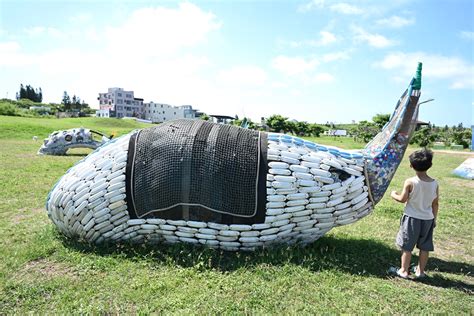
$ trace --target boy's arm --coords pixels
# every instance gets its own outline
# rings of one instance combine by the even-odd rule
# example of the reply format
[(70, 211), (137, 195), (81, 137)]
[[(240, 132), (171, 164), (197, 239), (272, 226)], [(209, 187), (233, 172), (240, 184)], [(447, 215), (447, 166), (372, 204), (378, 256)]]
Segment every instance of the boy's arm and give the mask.
[(391, 193), (391, 197), (395, 200), (399, 202), (404, 203), (408, 200), (409, 194), (411, 192), (412, 188), (412, 184), (410, 180), (408, 179), (407, 179), (404, 184), (401, 194), (397, 193), (399, 192), (393, 191)]
[(436, 190), (436, 198), (433, 200), (432, 205), (432, 210), (434, 217), (435, 222), (438, 214), (439, 206), (439, 185)]

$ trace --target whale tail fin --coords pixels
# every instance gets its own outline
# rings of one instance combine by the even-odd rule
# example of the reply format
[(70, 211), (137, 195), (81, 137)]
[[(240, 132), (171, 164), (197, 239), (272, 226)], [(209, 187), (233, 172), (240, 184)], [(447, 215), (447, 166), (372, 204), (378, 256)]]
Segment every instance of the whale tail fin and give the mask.
[(400, 98), (389, 121), (375, 138), (367, 144), (363, 151), (367, 160), (367, 175), (372, 195), (376, 204), (382, 198), (402, 159), (412, 135), (416, 127), (418, 116), (418, 103), (421, 92), (421, 79), (422, 63), (418, 63), (416, 74), (405, 91)]

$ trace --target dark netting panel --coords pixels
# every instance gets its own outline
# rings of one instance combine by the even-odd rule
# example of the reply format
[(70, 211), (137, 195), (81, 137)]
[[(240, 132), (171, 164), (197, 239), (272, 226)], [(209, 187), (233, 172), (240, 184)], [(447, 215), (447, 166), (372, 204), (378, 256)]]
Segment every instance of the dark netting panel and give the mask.
[(127, 192), (131, 210), (131, 216), (136, 218), (151, 217), (197, 220), (220, 222), (257, 222), (263, 220), (265, 211), (266, 151), (266, 134), (233, 126), (210, 123), (202, 120), (177, 120), (164, 123), (159, 126), (142, 130), (133, 137), (130, 143), (127, 171)]

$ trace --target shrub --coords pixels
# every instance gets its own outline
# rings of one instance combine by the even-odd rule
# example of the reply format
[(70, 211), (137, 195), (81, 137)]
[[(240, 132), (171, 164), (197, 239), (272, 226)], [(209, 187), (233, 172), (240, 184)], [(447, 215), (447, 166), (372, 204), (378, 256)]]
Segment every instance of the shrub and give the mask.
[(0, 104), (0, 115), (11, 116), (20, 116), (20, 114), (16, 106), (10, 103), (2, 102)]
[(417, 144), (421, 147), (427, 147), (429, 146), (436, 140), (437, 136), (436, 134), (431, 132), (432, 131), (428, 128), (423, 128), (415, 132), (411, 140), (410, 139), (410, 144)]

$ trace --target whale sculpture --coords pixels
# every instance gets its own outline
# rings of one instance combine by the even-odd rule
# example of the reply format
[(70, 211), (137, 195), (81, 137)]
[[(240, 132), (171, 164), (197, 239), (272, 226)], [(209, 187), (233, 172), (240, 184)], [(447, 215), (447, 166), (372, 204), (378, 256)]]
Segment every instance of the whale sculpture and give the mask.
[(96, 149), (105, 143), (110, 140), (110, 139), (103, 134), (92, 130), (81, 128), (72, 129), (59, 131), (55, 131), (48, 136), (48, 138), (44, 139), (43, 143), (38, 152), (41, 155), (65, 155), (68, 150), (72, 148), (85, 148)]
[(474, 158), (470, 157), (472, 158), (467, 158), (464, 162), (455, 169), (454, 169), (452, 173), (460, 177), (472, 180), (474, 180)]
[(250, 250), (276, 244), (310, 243), (318, 239), (332, 228), (353, 223), (370, 214), (386, 190), (403, 156), (417, 121), (421, 81), (421, 63), (416, 74), (399, 100), (390, 120), (379, 134), (362, 151), (349, 151), (321, 145), (288, 135), (259, 132), (232, 126), (215, 124), (200, 120), (180, 120), (163, 123), (158, 126), (133, 132), (110, 141), (73, 166), (56, 184), (48, 195), (46, 206), (49, 217), (63, 234), (91, 243), (128, 241), (134, 243), (152, 242), (200, 244), (231, 251)]

